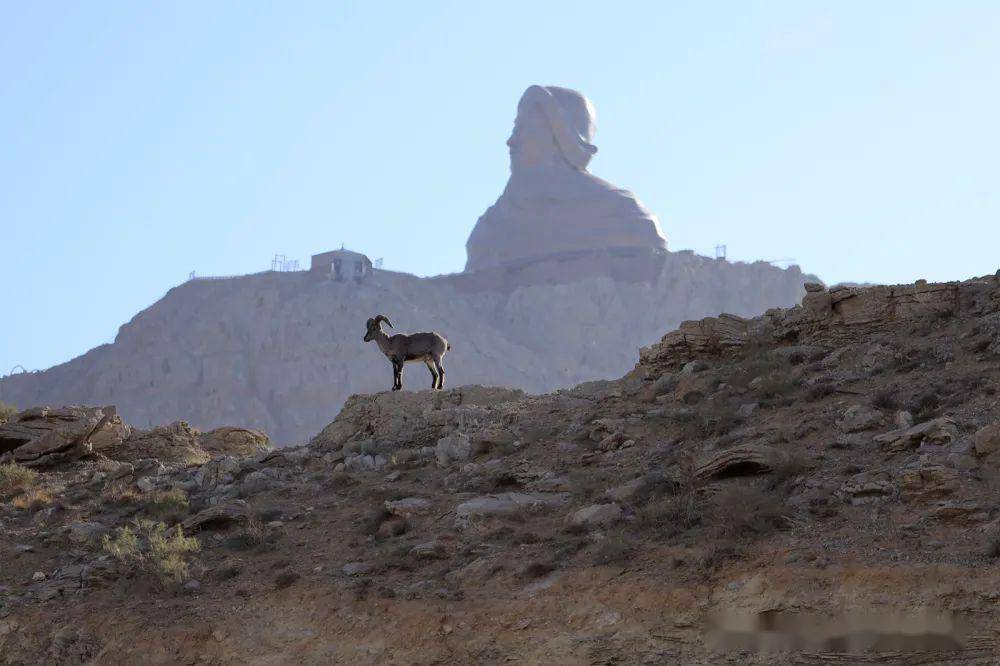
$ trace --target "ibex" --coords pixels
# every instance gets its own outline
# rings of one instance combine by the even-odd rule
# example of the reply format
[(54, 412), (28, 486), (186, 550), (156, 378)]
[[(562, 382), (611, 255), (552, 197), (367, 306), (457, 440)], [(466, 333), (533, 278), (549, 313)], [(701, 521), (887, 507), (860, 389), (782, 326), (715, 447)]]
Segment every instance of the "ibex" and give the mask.
[(445, 372), (442, 363), (443, 355), (452, 348), (445, 338), (435, 332), (425, 332), (410, 334), (397, 334), (390, 337), (382, 329), (381, 325), (383, 321), (392, 329), (392, 324), (383, 314), (367, 320), (367, 332), (363, 339), (366, 342), (375, 341), (382, 352), (391, 362), (394, 376), (393, 391), (402, 389), (401, 373), (405, 363), (415, 361), (424, 361), (432, 376), (432, 389), (443, 389)]

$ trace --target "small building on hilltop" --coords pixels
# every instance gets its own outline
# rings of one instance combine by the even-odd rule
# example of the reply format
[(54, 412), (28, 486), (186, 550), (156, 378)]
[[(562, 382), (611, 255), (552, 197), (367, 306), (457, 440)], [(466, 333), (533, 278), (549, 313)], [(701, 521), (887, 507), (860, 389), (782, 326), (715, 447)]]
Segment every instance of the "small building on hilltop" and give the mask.
[(355, 280), (359, 282), (372, 274), (373, 268), (373, 262), (365, 255), (342, 248), (340, 249), (311, 256), (310, 271), (315, 274), (324, 276), (337, 281)]

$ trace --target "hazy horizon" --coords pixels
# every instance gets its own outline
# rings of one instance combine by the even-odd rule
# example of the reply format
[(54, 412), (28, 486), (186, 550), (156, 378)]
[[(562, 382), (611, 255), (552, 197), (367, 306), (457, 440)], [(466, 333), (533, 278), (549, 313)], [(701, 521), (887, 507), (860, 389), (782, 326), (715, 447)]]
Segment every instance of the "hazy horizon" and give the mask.
[(500, 195), (508, 175), (507, 139), (522, 90), (535, 83), (574, 87), (594, 101), (598, 120), (592, 173), (633, 192), (659, 217), (670, 249), (712, 255), (715, 244), (725, 244), (733, 261), (789, 259), (828, 282), (900, 282), (959, 279), (996, 272), (1000, 203), (995, 184), (1000, 141), (998, 5), (985, 3), (785, 4), (668, 6), (653, 3), (611, 8), (605, 3), (506, 3), (501, 7), (446, 3), (337, 7), (321, 3), (296, 3), (294, 10), (258, 3), (131, 5), (9, 5), (0, 11), (0, 118), (5, 150), (0, 151), (0, 212), (8, 254), (0, 272), (9, 316), (0, 336), (0, 376), (19, 364), (31, 371), (64, 362), (114, 338), (119, 326), (195, 272), (206, 276), (265, 271), (277, 252), (308, 266), (309, 255), (344, 246), (384, 260), (385, 268), (427, 276), (462, 270), (465, 241), (477, 219)]

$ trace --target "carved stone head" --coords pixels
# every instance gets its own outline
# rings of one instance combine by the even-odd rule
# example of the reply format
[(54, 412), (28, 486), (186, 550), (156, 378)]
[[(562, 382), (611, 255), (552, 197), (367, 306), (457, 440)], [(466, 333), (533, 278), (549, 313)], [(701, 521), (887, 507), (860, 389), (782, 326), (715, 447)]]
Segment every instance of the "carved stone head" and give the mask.
[(592, 104), (585, 96), (573, 90), (551, 86), (544, 87), (535, 85), (526, 90), (519, 103), (513, 131), (507, 142), (510, 150), (512, 172), (527, 168), (546, 167), (550, 168), (567, 167), (581, 171), (585, 170), (597, 148), (591, 143), (596, 129), (596, 113)]

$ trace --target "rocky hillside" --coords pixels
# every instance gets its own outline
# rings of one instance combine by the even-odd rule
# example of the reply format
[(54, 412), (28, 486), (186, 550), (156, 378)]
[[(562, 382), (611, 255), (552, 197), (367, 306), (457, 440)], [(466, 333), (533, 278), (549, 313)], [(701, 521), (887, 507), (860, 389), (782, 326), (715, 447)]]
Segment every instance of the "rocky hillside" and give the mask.
[(201, 433), (180, 424), (140, 432), (108, 409), (28, 410), (0, 427), (0, 562), (0, 663), (328, 663), (994, 664), (1000, 649), (1000, 484), (1000, 278), (990, 277), (958, 283), (827, 290), (812, 284), (802, 306), (748, 319), (726, 316), (685, 323), (642, 351), (640, 363), (624, 377), (542, 395), (485, 387), (354, 396), (308, 446), (269, 451), (254, 434)]
[[(180, 419), (207, 430), (232, 422), (264, 430), (279, 444), (302, 443), (328, 422), (351, 393), (381, 391), (391, 386), (391, 369), (374, 345), (363, 345), (364, 321), (378, 312), (387, 314), (400, 331), (439, 330), (455, 347), (446, 362), (449, 383), (502, 385), (538, 392), (621, 375), (635, 364), (635, 351), (686, 319), (727, 312), (754, 316), (768, 307), (793, 305), (801, 296), (802, 274), (796, 266), (783, 271), (764, 263), (734, 264), (683, 253), (607, 253), (531, 263), (518, 267), (424, 279), (382, 271), (359, 284), (335, 282), (307, 273), (268, 273), (227, 280), (197, 280), (182, 284), (121, 328), (115, 342), (44, 372), (0, 379), (0, 400), (13, 405), (114, 404), (126, 421), (145, 427)], [(423, 367), (412, 366), (403, 374), (407, 388), (429, 386), (430, 375)]]

